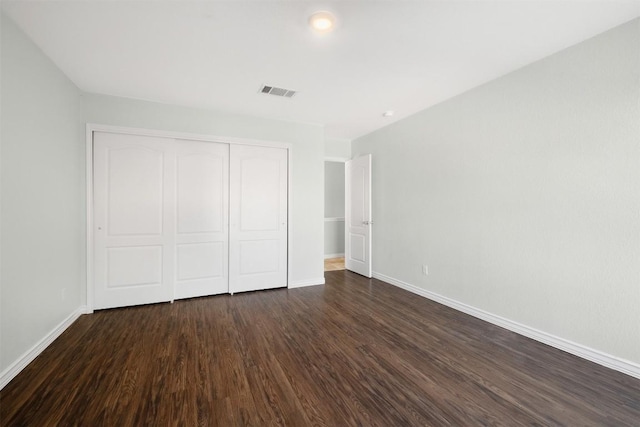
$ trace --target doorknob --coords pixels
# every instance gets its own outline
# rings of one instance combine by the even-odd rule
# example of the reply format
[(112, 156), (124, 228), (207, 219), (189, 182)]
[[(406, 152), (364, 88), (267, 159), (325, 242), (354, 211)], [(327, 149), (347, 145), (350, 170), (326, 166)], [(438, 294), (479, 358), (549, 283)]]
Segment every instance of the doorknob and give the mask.
[(373, 221), (363, 221), (362, 224), (365, 225), (372, 225), (373, 223)]

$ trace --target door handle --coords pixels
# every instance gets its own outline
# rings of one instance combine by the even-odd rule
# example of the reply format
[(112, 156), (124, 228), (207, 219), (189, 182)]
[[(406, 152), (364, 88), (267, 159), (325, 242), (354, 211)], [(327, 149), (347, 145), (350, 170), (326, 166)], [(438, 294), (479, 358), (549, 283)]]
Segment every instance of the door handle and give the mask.
[(373, 221), (363, 221), (362, 224), (365, 225), (372, 225), (373, 223)]

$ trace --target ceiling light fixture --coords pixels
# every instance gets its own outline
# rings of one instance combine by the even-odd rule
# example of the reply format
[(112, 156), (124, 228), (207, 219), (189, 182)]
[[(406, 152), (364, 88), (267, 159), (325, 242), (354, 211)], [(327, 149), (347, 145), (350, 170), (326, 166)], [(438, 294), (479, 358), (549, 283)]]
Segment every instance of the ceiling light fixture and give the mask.
[(390, 117), (394, 115), (394, 111), (392, 110), (388, 110), (383, 113), (383, 117)]
[(318, 11), (311, 15), (309, 19), (309, 24), (312, 29), (316, 32), (322, 34), (332, 31), (335, 25), (335, 19), (334, 15), (329, 12), (325, 11)]

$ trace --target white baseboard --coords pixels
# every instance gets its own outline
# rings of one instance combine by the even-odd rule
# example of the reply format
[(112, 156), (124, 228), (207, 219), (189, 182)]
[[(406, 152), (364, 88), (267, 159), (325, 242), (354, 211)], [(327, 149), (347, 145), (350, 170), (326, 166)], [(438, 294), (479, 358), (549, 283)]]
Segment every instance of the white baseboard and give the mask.
[(323, 276), (322, 278), (310, 279), (306, 280), (294, 281), (290, 281), (288, 287), (289, 289), (296, 288), (319, 285), (325, 285), (325, 280)]
[(337, 253), (333, 254), (326, 254), (324, 255), (324, 259), (339, 258), (343, 258), (345, 254), (343, 253)]
[(87, 313), (86, 306), (81, 306), (73, 312), (30, 349), (21, 356), (8, 367), (0, 374), (0, 391), (45, 349), (71, 325), (81, 315)]
[(499, 316), (413, 285), (377, 272), (373, 272), (373, 277), (421, 296), (501, 327), (590, 361), (640, 379), (640, 364), (634, 363), (559, 337)]

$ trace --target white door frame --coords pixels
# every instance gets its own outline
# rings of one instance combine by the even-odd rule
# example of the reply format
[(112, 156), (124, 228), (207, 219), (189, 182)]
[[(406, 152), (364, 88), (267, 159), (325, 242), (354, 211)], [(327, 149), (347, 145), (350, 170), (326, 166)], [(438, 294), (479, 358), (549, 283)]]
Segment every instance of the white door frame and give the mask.
[(93, 274), (94, 256), (93, 249), (94, 245), (93, 196), (93, 132), (100, 132), (147, 136), (162, 137), (172, 139), (183, 139), (195, 141), (212, 142), (282, 148), (287, 150), (287, 158), (288, 162), (287, 171), (288, 176), (287, 215), (287, 243), (288, 247), (287, 254), (287, 287), (289, 287), (291, 274), (292, 242), (292, 156), (292, 144), (274, 141), (249, 139), (221, 136), (157, 130), (106, 125), (91, 123), (86, 124), (86, 168), (85, 172), (86, 184), (86, 280), (86, 313), (94, 313), (94, 279)]

